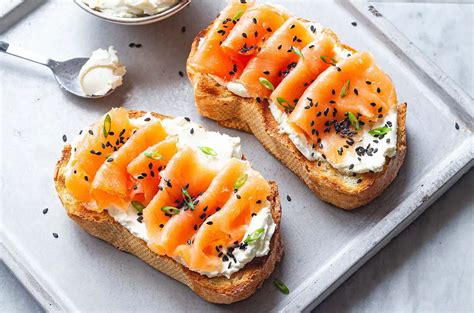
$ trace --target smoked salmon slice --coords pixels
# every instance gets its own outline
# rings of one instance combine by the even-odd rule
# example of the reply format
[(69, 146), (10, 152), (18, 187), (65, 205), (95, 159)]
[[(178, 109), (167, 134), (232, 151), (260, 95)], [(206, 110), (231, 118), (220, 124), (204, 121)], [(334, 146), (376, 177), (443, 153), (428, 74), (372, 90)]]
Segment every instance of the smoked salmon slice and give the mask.
[(162, 125), (160, 120), (155, 120), (140, 128), (134, 132), (121, 148), (111, 154), (98, 170), (92, 184), (92, 194), (98, 205), (98, 210), (101, 211), (109, 205), (115, 205), (123, 208), (129, 200), (131, 184), (127, 170), (129, 163), (149, 147), (163, 140), (167, 137), (167, 133)]
[(124, 144), (131, 134), (134, 128), (129, 122), (127, 109), (117, 108), (110, 111), (89, 128), (80, 132), (80, 137), (73, 150), (73, 156), (70, 169), (70, 174), (66, 176), (65, 183), (66, 187), (77, 200), (87, 203), (93, 200), (91, 192), (91, 185), (100, 166), (106, 161), (106, 157), (118, 149)]
[[(159, 143), (146, 149), (143, 153), (139, 154), (135, 159), (128, 164), (127, 169), (128, 174), (132, 176), (133, 184), (132, 191), (134, 195), (131, 199), (139, 200), (146, 206), (157, 192), (159, 183), (161, 178), (160, 174), (166, 167), (171, 158), (177, 153), (177, 137), (170, 137)], [(136, 196), (141, 194), (143, 195), (143, 200)]]
[[(349, 138), (356, 136), (358, 129), (368, 123), (374, 123), (385, 116), (388, 112), (393, 110), (392, 106), (396, 105), (396, 96), (394, 87), (390, 79), (375, 63), (371, 54), (367, 52), (358, 52), (324, 71), (306, 90), (298, 102), (294, 110), (289, 116), (290, 125), (305, 135), (314, 146), (329, 152), (334, 156), (342, 156), (344, 151), (343, 145), (337, 137), (344, 137), (343, 142), (354, 141)], [(322, 157), (328, 157), (324, 153)]]
[(257, 53), (259, 46), (279, 28), (285, 21), (288, 17), (287, 13), (271, 5), (264, 4), (251, 7), (242, 15), (236, 25), (223, 42), (221, 46), (224, 52), (234, 60), (238, 60), (242, 58), (247, 58)]
[(295, 68), (291, 69), (290, 73), (286, 76), (272, 93), (270, 98), (272, 103), (276, 104), (279, 109), (290, 111), (296, 106), (301, 96), (308, 87), (323, 71), (327, 69), (336, 57), (334, 49), (334, 40), (326, 34), (321, 33), (316, 40), (309, 44), (301, 50), (303, 57), (299, 59)]
[(254, 4), (255, 0), (247, 1), (233, 0), (230, 5), (225, 8), (219, 15), (215, 22), (207, 32), (206, 36), (200, 40), (196, 53), (190, 61), (189, 65), (199, 72), (214, 75), (225, 80), (230, 80), (240, 74), (245, 64), (240, 60), (231, 60), (225, 53), (221, 46), (222, 42), (228, 37), (230, 32), (235, 26), (237, 22), (247, 9)]
[(296, 65), (301, 55), (301, 49), (314, 40), (315, 36), (306, 23), (296, 18), (291, 18), (284, 23), (281, 27), (277, 29), (273, 35), (263, 44), (259, 53), (249, 61), (238, 81), (243, 84), (251, 96), (256, 97), (268, 97), (274, 89), (288, 74)]
[(233, 194), (220, 211), (209, 217), (197, 232), (191, 245), (181, 245), (176, 249), (176, 253), (185, 263), (190, 269), (198, 269), (210, 272), (219, 270), (222, 266), (223, 262), (234, 262), (232, 251), (240, 246), (238, 243), (242, 242), (244, 236), (251, 218), (261, 210), (266, 205), (266, 200), (270, 191), (268, 183), (257, 172), (248, 172), (247, 181), (237, 192)]
[(144, 211), (144, 221), (147, 227), (147, 232), (150, 239), (150, 248), (157, 253), (161, 253), (160, 247), (153, 245), (155, 241), (159, 241), (160, 235), (165, 225), (176, 212), (183, 210), (188, 210), (194, 207), (194, 201), (197, 196), (208, 188), (212, 180), (217, 174), (216, 170), (207, 166), (204, 159), (203, 161), (195, 151), (190, 148), (185, 148), (177, 153), (168, 164), (166, 169), (161, 174), (162, 178), (160, 183), (158, 192), (148, 205)]
[(171, 256), (175, 255), (174, 251), (179, 245), (191, 243), (194, 235), (205, 221), (207, 217), (212, 216), (215, 212), (220, 210), (228, 200), (234, 191), (235, 182), (240, 178), (249, 167), (248, 163), (237, 159), (231, 159), (218, 175), (213, 179), (209, 187), (202, 195), (197, 197), (195, 206), (193, 210), (181, 210), (179, 214), (173, 216), (165, 225), (163, 229), (159, 240), (154, 241), (154, 246), (159, 248), (159, 250), (167, 255)]

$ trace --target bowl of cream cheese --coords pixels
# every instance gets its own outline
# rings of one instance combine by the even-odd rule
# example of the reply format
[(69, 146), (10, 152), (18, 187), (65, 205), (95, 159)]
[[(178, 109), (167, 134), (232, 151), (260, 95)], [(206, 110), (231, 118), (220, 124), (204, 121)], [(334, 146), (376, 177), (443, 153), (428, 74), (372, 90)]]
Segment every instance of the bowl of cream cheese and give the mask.
[(183, 9), (192, 1), (190, 0), (73, 0), (77, 5), (89, 13), (110, 22), (125, 25), (141, 25), (154, 23), (170, 17)]

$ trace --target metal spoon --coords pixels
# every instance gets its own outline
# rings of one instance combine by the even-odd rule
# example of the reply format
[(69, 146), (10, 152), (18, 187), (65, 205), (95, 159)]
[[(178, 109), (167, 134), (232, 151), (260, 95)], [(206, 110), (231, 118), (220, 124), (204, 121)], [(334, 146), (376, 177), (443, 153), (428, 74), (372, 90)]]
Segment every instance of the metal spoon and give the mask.
[(0, 40), (0, 52), (2, 52), (15, 56), (49, 67), (52, 71), (60, 87), (77, 96), (84, 98), (100, 98), (108, 95), (113, 92), (114, 89), (108, 91), (105, 95), (91, 96), (85, 94), (80, 88), (78, 75), (82, 67), (89, 59), (87, 58), (76, 58), (61, 62), (56, 61), (25, 50), (19, 47)]

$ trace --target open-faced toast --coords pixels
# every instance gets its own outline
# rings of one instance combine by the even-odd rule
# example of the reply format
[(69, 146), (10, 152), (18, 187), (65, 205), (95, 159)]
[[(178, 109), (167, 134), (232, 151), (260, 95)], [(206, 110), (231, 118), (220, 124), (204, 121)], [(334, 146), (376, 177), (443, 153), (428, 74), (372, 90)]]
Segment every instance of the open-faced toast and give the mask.
[[(368, 203), (380, 194), (395, 178), (404, 160), (406, 149), (406, 131), (405, 124), (407, 107), (405, 103), (397, 104), (395, 95), (394, 103), (397, 115), (396, 152), (391, 158), (387, 156), (382, 170), (377, 172), (351, 173), (340, 171), (323, 160), (317, 161), (310, 161), (297, 149), (287, 134), (282, 132), (269, 107), (267, 99), (251, 97), (242, 97), (232, 92), (218, 79), (211, 75), (199, 71), (191, 63), (202, 41), (213, 27), (215, 23), (221, 22), (218, 17), (210, 26), (199, 33), (193, 42), (187, 65), (187, 72), (194, 88), (196, 106), (202, 115), (217, 121), (221, 125), (253, 133), (266, 149), (302, 179), (319, 198), (343, 209), (353, 209)], [(337, 48), (350, 54), (357, 52), (352, 48), (341, 43), (337, 37), (330, 29), (324, 28), (321, 32), (333, 39)], [(298, 54), (302, 53), (298, 50)]]
[[(71, 145), (65, 145), (61, 157), (57, 164), (54, 179), (58, 195), (70, 218), (72, 219), (90, 234), (106, 241), (119, 249), (130, 253), (138, 257), (154, 268), (190, 287), (195, 293), (209, 302), (220, 303), (232, 303), (249, 297), (258, 289), (274, 270), (276, 263), (280, 261), (283, 253), (280, 232), (280, 203), (277, 185), (273, 182), (268, 182), (270, 189), (268, 199), (271, 209), (271, 215), (276, 225), (276, 228), (270, 242), (270, 252), (265, 256), (255, 258), (241, 269), (233, 274), (228, 278), (221, 276), (210, 278), (189, 269), (172, 258), (165, 255), (159, 255), (150, 249), (146, 242), (135, 235), (109, 215), (107, 210), (91, 210), (88, 204), (76, 199), (71, 193), (66, 186), (67, 167), (72, 153)], [(141, 111), (128, 111), (129, 118), (140, 118), (146, 114)], [(151, 113), (154, 118), (161, 119), (166, 117), (155, 113)]]

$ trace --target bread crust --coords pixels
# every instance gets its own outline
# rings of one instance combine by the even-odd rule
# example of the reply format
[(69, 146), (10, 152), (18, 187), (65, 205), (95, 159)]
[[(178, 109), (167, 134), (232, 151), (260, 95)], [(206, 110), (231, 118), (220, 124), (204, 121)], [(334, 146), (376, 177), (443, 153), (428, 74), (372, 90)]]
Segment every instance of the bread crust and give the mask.
[[(256, 258), (239, 271), (235, 273), (228, 279), (224, 277), (209, 278), (192, 271), (169, 257), (159, 255), (150, 250), (145, 241), (133, 235), (124, 227), (108, 215), (106, 211), (98, 212), (87, 210), (82, 203), (73, 198), (66, 188), (64, 172), (71, 154), (71, 145), (65, 145), (61, 157), (56, 166), (54, 180), (58, 195), (69, 217), (90, 234), (103, 240), (123, 251), (133, 254), (154, 268), (186, 285), (202, 298), (213, 303), (228, 304), (248, 298), (260, 288), (273, 271), (276, 264), (281, 260), (283, 253), (280, 230), (281, 210), (278, 188), (275, 182), (269, 181), (271, 193), (268, 199), (271, 204), (273, 218), (277, 226), (270, 244), (270, 253), (266, 256)], [(134, 118), (143, 116), (146, 112), (140, 111), (129, 111), (129, 117)], [(167, 116), (151, 113), (158, 118), (164, 118)]]
[[(196, 106), (200, 114), (216, 121), (220, 125), (230, 128), (234, 128), (254, 134), (264, 147), (305, 182), (308, 187), (321, 199), (342, 209), (349, 210), (365, 205), (381, 194), (391, 183), (396, 177), (405, 157), (406, 151), (406, 118), (407, 104), (403, 103), (397, 105), (398, 116), (397, 141), (397, 152), (394, 157), (386, 159), (383, 171), (375, 173), (369, 173), (357, 174), (356, 179), (335, 169), (327, 162), (310, 161), (304, 157), (287, 136), (279, 131), (279, 126), (273, 117), (267, 105), (258, 102), (252, 98), (243, 98), (232, 93), (209, 76), (195, 71), (189, 61), (196, 52), (200, 41), (206, 34), (212, 25), (200, 32), (193, 42), (187, 65), (188, 76), (194, 88)], [(356, 52), (352, 47), (342, 44), (332, 30), (326, 28), (322, 31), (333, 38), (338, 46), (349, 51)]]

